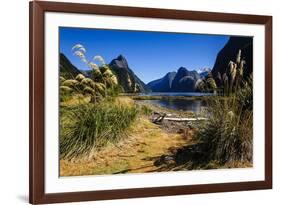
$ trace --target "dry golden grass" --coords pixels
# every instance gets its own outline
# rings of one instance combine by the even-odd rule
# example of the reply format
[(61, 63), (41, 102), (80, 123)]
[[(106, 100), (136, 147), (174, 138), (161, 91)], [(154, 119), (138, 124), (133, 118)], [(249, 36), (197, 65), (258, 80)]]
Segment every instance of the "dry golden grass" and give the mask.
[[(130, 135), (125, 139), (114, 145), (110, 144), (98, 152), (94, 152), (89, 156), (73, 161), (60, 160), (60, 176), (96, 175), (103, 174), (126, 173), (140, 173), (153, 171), (157, 169), (153, 164), (156, 158), (164, 154), (170, 154), (171, 147), (175, 149), (186, 145), (189, 142), (179, 134), (173, 134), (167, 133), (146, 119), (141, 117), (132, 126), (129, 131)], [(127, 103), (131, 103), (130, 99), (124, 98), (120, 98), (121, 102), (127, 101)]]
[(69, 98), (69, 99), (63, 102), (60, 102), (60, 106), (68, 106), (82, 104), (91, 102), (90, 101), (90, 96), (86, 96), (86, 97), (82, 95), (78, 94), (77, 94), (75, 95), (74, 95), (70, 97)]

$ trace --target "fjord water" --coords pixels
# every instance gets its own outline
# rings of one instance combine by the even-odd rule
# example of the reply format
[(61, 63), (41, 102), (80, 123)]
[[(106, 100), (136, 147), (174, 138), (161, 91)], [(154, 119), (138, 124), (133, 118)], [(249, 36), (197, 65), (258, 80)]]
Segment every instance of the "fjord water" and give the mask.
[[(143, 96), (167, 96), (167, 98), (159, 99), (155, 99), (143, 100), (147, 103), (164, 107), (170, 109), (186, 111), (191, 111), (197, 113), (201, 112), (202, 110), (203, 109), (207, 107), (206, 102), (200, 99), (193, 99), (188, 97), (192, 97), (209, 96), (215, 95), (212, 93), (198, 93), (192, 92), (194, 93), (187, 92), (181, 93), (177, 92), (177, 93), (170, 92), (168, 93), (154, 93), (140, 94)], [(185, 98), (171, 98), (174, 97), (179, 97), (179, 96), (183, 97), (187, 97)]]
[(143, 96), (175, 96), (192, 97), (209, 96), (213, 96), (215, 94), (211, 93), (195, 92), (150, 92), (148, 93), (141, 93), (138, 95)]

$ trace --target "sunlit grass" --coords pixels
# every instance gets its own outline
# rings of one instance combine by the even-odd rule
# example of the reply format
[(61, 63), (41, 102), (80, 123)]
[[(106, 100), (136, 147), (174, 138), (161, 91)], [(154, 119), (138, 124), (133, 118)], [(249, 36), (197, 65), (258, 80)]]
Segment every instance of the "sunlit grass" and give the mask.
[(134, 121), (138, 113), (137, 108), (127, 100), (123, 99), (124, 101), (111, 99), (107, 101), (105, 100), (98, 104), (87, 103), (71, 106), (61, 107), (60, 116), (61, 114), (60, 153), (60, 158), (70, 158), (89, 153), (93, 149), (97, 149), (105, 145), (110, 142), (116, 142), (126, 135), (126, 131)]
[(252, 105), (253, 101), (252, 90), (252, 81), (250, 78), (242, 87), (229, 97), (223, 100), (214, 98), (208, 102), (209, 119), (204, 126), (199, 129), (197, 139), (204, 144), (204, 150), (208, 155), (208, 160), (213, 161), (213, 160), (217, 161), (221, 164), (230, 164), (234, 162), (251, 163), (253, 156), (253, 114)]

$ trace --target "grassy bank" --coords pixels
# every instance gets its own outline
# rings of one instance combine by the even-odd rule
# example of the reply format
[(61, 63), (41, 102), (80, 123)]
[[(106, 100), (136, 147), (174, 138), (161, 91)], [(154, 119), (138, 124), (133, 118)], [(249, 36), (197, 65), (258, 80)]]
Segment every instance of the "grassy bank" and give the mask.
[(98, 149), (110, 143), (115, 143), (125, 136), (127, 130), (137, 117), (138, 111), (132, 100), (125, 98), (108, 98), (97, 104), (87, 103), (79, 103), (61, 107), (60, 114), (60, 159), (69, 159), (83, 155), (83, 154), (87, 155), (94, 149)]
[(164, 171), (162, 166), (160, 167), (154, 163), (164, 155), (169, 155), (175, 150), (180, 148), (183, 146), (188, 145), (189, 141), (180, 134), (174, 133), (167, 133), (158, 126), (152, 123), (144, 116), (140, 115), (128, 130), (128, 135), (126, 138), (122, 138), (119, 142), (107, 146), (102, 148), (97, 152), (94, 152), (89, 158), (77, 161), (61, 160), (60, 163), (60, 175), (63, 176), (99, 175), (129, 173), (138, 173)]
[(201, 128), (198, 133), (197, 138), (202, 144), (201, 149), (208, 154), (207, 160), (214, 160), (223, 166), (223, 164), (242, 163), (251, 164), (253, 159), (253, 101), (252, 78), (247, 81), (244, 81), (242, 86), (237, 89), (235, 93), (233, 93), (228, 97), (223, 100), (215, 98), (208, 102), (208, 108), (210, 115), (209, 120)]

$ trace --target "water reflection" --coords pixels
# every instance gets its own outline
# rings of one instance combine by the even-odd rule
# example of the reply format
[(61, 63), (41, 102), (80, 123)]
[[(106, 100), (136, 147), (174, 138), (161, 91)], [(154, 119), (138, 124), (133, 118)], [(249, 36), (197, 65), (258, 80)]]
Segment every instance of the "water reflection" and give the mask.
[(206, 107), (206, 102), (201, 100), (187, 99), (162, 99), (160, 100), (145, 100), (145, 102), (150, 103), (155, 105), (159, 105), (163, 107), (165, 107), (171, 109), (187, 111), (192, 111), (198, 113), (204, 108)]

